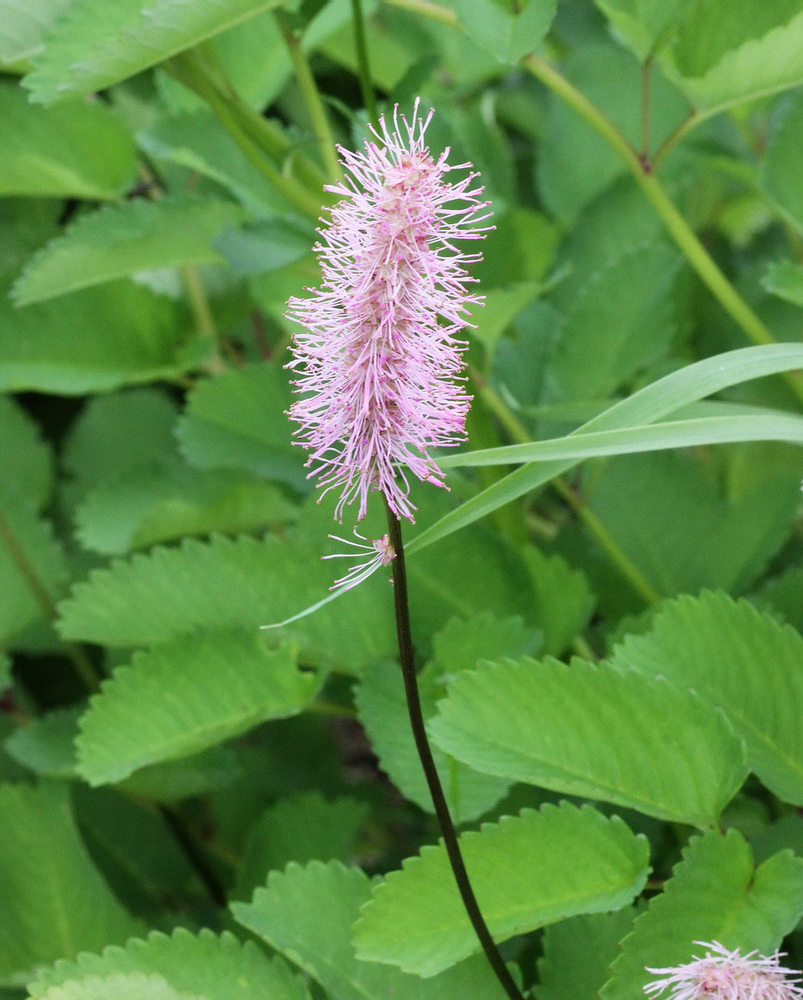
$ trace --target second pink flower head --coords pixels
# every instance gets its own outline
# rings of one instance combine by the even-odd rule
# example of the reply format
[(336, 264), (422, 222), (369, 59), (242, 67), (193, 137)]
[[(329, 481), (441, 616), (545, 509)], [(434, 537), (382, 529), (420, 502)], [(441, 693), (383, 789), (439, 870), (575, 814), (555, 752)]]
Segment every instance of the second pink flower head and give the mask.
[(461, 443), (470, 400), (460, 378), (465, 342), (457, 337), (468, 323), (468, 308), (481, 300), (467, 290), (473, 280), (464, 268), (482, 255), (463, 253), (453, 241), (483, 238), (488, 227), (478, 226), (491, 215), (471, 172), (452, 184), (446, 178), (450, 171), (468, 169), (470, 164), (447, 165), (448, 149), (435, 160), (424, 141), (431, 114), (421, 119), (417, 101), (411, 121), (395, 112), (392, 132), (383, 118), (363, 152), (340, 151), (348, 179), (327, 189), (341, 196), (321, 230), (322, 241), (316, 248), (324, 279), (306, 298), (291, 298), (287, 315), (304, 328), (294, 336), (292, 367), (298, 396), (289, 414), (299, 425), (296, 440), (311, 452), (308, 462), (324, 492), (340, 489), (335, 516), (341, 520), (345, 505), (359, 500), (358, 520), (365, 515), (369, 491), (381, 490), (395, 515), (413, 520), (408, 475), (443, 486), (443, 475), (428, 451)]

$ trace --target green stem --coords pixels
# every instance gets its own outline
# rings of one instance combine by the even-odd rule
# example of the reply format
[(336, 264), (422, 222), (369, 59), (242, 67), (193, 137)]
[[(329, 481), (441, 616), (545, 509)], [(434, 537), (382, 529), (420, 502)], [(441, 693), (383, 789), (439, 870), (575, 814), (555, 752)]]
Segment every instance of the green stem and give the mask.
[[(28, 556), (4, 513), (0, 510), (0, 539), (4, 545), (13, 563), (33, 594), (45, 617), (52, 622), (58, 617), (58, 612), (48, 590)], [(65, 651), (82, 683), (90, 692), (99, 691), (99, 677), (94, 665), (81, 646), (68, 642), (64, 642)]]
[(395, 553), (392, 565), (395, 614), (401, 666), (410, 721), (416, 747), (426, 779), (442, 834), (447, 855), (466, 911), (484, 952), (495, 974), (510, 1000), (524, 1000), (501, 956), (482, 915), (467, 872), (456, 832), (433, 757), (426, 732), (418, 685), (411, 634), (404, 550), (401, 525), (397, 516), (386, 503), (390, 543)]
[[(597, 516), (560, 475), (553, 480), (554, 486), (591, 533), (616, 567), (649, 606), (660, 602), (660, 596), (630, 559)], [(472, 371), (472, 377), (478, 391), (486, 405), (495, 415), (517, 443), (529, 443), (532, 439), (528, 431), (495, 390), (483, 377)]]
[(164, 64), (168, 72), (199, 95), (209, 106), (219, 121), (252, 164), (273, 187), (305, 215), (317, 222), (320, 215), (321, 200), (297, 179), (280, 171), (268, 157), (266, 149), (260, 147), (253, 138), (254, 126), (246, 124), (243, 119), (242, 109), (236, 110), (229, 95), (222, 93), (213, 83), (200, 59), (191, 57), (191, 53), (183, 53)]
[(378, 108), (370, 70), (362, 4), (362, 0), (351, 0), (352, 20), (358, 66), (358, 70), (364, 106), (372, 123), (376, 123), (378, 119)]
[(226, 370), (226, 366), (221, 357), (218, 350), (219, 340), (218, 333), (208, 300), (196, 267), (184, 266), (180, 270), (196, 324), (201, 335), (209, 340), (213, 346), (213, 354), (205, 365), (211, 375), (221, 374)]
[(660, 164), (665, 157), (678, 142), (693, 128), (704, 119), (698, 112), (691, 110), (687, 116), (667, 137), (657, 151), (651, 162), (651, 168), (653, 172), (657, 171)]

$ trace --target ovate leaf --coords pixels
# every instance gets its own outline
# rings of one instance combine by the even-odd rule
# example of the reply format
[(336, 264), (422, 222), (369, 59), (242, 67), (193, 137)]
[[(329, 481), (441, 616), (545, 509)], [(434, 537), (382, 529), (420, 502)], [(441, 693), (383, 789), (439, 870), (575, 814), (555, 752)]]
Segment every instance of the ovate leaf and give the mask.
[(316, 674), (299, 672), (292, 649), (268, 650), (256, 629), (252, 633), (205, 634), (162, 645), (149, 652), (135, 653), (131, 666), (118, 668), (91, 700), (89, 709), (80, 721), (81, 733), (77, 740), (79, 773), (94, 785), (118, 781), (145, 765), (189, 756), (241, 733), (268, 719), (297, 714), (311, 698), (320, 682)]
[(541, 662), (527, 659), (482, 665), (475, 671), (463, 673), (453, 681), (429, 729), (440, 747), (478, 770), (587, 798), (613, 802), (662, 819), (711, 826), (746, 777), (743, 747), (729, 722), (693, 693), (680, 690), (662, 679), (648, 680), (633, 671), (620, 671), (575, 660), (568, 666), (550, 658)]
[(668, 677), (674, 684), (692, 687), (710, 704), (722, 707), (746, 741), (749, 765), (773, 793), (794, 804), (803, 805), (803, 728), (799, 725), (803, 712), (803, 639), (795, 630), (760, 612), (745, 601), (735, 601), (723, 593), (704, 592), (699, 598), (684, 596), (667, 603), (656, 617), (649, 634), (629, 637), (613, 651), (612, 664), (648, 675)]
[[(760, 184), (763, 192), (788, 221), (799, 230), (803, 232), (803, 168), (799, 154), (799, 139), (803, 125), (803, 95), (799, 94), (786, 102), (773, 128), (760, 171)], [(791, 277), (796, 288), (797, 304), (803, 303), (803, 279), (798, 268), (791, 273), (788, 265), (785, 273), (787, 286)]]
[(718, 942), (731, 949), (738, 947), (745, 952), (756, 950), (763, 954), (771, 954), (803, 913), (803, 861), (787, 851), (775, 855), (755, 869), (750, 847), (735, 829), (724, 835), (713, 831), (704, 836), (692, 839), (662, 892), (651, 899), (646, 913), (636, 920), (632, 933), (623, 941), (621, 953), (612, 966), (612, 977), (600, 992), (604, 1000), (632, 1000), (652, 977), (644, 967), (662, 968), (688, 962), (699, 947), (694, 942)]
[[(135, 150), (133, 141), (123, 126), (107, 107), (100, 103), (75, 102), (58, 108), (44, 109), (30, 105), (25, 92), (16, 84), (4, 83), (0, 85), (0, 143), (4, 152), (0, 162), (0, 196), (21, 195), (67, 197), (104, 200), (118, 198), (131, 183), (135, 175)], [(0, 33), (5, 27), (5, 1), (0, 7)]]
[(314, 861), (305, 868), (291, 863), (284, 872), (271, 872), (266, 887), (257, 890), (251, 904), (233, 903), (232, 909), (237, 920), (285, 955), (322, 986), (333, 1000), (385, 1000), (388, 996), (398, 1000), (451, 1000), (455, 997), (470, 996), (479, 1000), (495, 1000), (500, 988), (484, 957), (468, 960), (433, 979), (423, 980), (390, 967), (362, 961), (355, 957), (350, 938), (352, 925), (361, 907), (370, 897), (370, 880), (359, 868), (346, 868), (335, 860), (326, 865)]
[(228, 931), (219, 936), (206, 929), (195, 935), (180, 927), (170, 936), (153, 931), (146, 939), (133, 939), (123, 947), (105, 948), (102, 954), (82, 954), (72, 961), (59, 962), (55, 967), (41, 970), (29, 989), (32, 996), (38, 998), (48, 995), (48, 991), (72, 980), (93, 976), (105, 977), (116, 973), (158, 975), (182, 994), (199, 995), (221, 1000), (308, 1000), (308, 991), (280, 957), (270, 959), (252, 942), (241, 943)]
[(176, 0), (118, 0), (113, 5), (101, 0), (75, 0), (44, 38), (44, 49), (33, 58), (34, 71), (24, 79), (33, 101), (47, 103), (68, 97), (88, 94), (136, 74), (274, 5), (268, 0), (203, 0), (189, 4)]
[[(618, 817), (607, 819), (588, 806), (581, 809), (564, 802), (560, 806), (546, 805), (539, 811), (528, 810), (460, 836), (461, 846), (481, 910), (495, 939), (502, 940), (581, 912), (590, 913), (616, 909), (630, 902), (643, 886), (648, 868), (648, 843), (633, 834)], [(375, 890), (353, 930), (358, 958), (392, 964), (425, 977), (434, 975), (477, 951), (480, 947), (460, 899), (443, 845), (423, 847), (420, 856), (406, 860), (401, 871), (391, 873)]]
[(239, 209), (232, 203), (189, 195), (181, 195), (153, 201), (139, 199), (108, 207), (80, 216), (58, 237), (37, 253), (14, 286), (13, 297), (19, 306), (54, 298), (68, 292), (132, 275), (139, 271), (223, 262), (223, 258), (212, 246), (213, 238), (224, 228), (238, 220)]
[(72, 956), (82, 949), (99, 949), (111, 942), (121, 941), (140, 930), (139, 924), (130, 917), (112, 894), (93, 864), (79, 836), (70, 808), (67, 787), (54, 785), (5, 785), (0, 787), (0, 883), (4, 887), (0, 899), (0, 982), (6, 985), (24, 985), (39, 965)]

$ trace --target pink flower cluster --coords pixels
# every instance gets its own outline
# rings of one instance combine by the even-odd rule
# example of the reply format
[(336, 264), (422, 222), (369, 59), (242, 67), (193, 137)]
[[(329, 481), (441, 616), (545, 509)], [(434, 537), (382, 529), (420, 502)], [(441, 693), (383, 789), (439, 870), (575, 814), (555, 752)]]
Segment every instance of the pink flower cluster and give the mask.
[(698, 941), (694, 943), (707, 949), (704, 958), (694, 957), (692, 962), (675, 967), (665, 968), (648, 968), (646, 971), (666, 977), (644, 986), (644, 993), (659, 995), (671, 989), (668, 1000), (796, 1000), (803, 997), (803, 990), (794, 984), (800, 981), (800, 976), (790, 979), (796, 973), (779, 965), (782, 953), (777, 952), (766, 958), (755, 951), (743, 956), (738, 948), (730, 951), (718, 942), (708, 943)]
[(443, 487), (443, 474), (428, 451), (457, 444), (462, 440), (470, 400), (460, 379), (464, 343), (456, 336), (467, 324), (468, 307), (481, 300), (467, 291), (471, 279), (464, 266), (480, 259), (481, 254), (465, 254), (454, 246), (453, 240), (482, 238), (487, 230), (477, 225), (490, 216), (472, 172), (452, 184), (445, 179), (450, 170), (469, 168), (470, 164), (447, 165), (448, 149), (435, 160), (425, 143), (425, 133), (433, 113), (421, 118), (417, 100), (410, 123), (395, 110), (392, 132), (383, 117), (361, 153), (339, 149), (348, 178), (326, 189), (342, 196), (319, 232), (323, 240), (316, 247), (323, 275), (322, 285), (305, 298), (291, 298), (287, 315), (303, 327), (294, 337), (292, 368), (299, 375), (294, 384), (299, 395), (289, 414), (298, 425), (296, 441), (311, 451), (307, 464), (323, 490), (342, 489), (335, 514), (341, 521), (346, 504), (359, 500), (358, 520), (364, 518), (369, 491), (381, 490), (394, 514), (414, 520), (407, 473)]

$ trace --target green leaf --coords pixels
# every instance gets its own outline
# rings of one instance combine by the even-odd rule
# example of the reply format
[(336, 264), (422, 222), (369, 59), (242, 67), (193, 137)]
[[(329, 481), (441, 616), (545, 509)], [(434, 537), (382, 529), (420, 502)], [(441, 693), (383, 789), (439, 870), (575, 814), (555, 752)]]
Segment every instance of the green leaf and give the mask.
[[(397, 664), (388, 662), (375, 665), (362, 680), (354, 693), (360, 721), (365, 729), (381, 767), (404, 796), (427, 812), (435, 812), (413, 739), (400, 671)], [(480, 816), (489, 810), (507, 793), (510, 782), (469, 769), (435, 747), (433, 755), (452, 817), (458, 825)], [(443, 691), (440, 673), (437, 669), (425, 669), (419, 676), (419, 689), (425, 718), (434, 716), (437, 699)]]
[(707, 827), (714, 823), (747, 776), (743, 747), (728, 720), (693, 693), (677, 689), (662, 678), (652, 680), (633, 672), (573, 660), (570, 667), (551, 658), (540, 662), (524, 658), (517, 662), (488, 663), (453, 680), (429, 729), (438, 746), (480, 771), (582, 797), (612, 802), (661, 819)]
[(33, 57), (33, 71), (24, 78), (24, 85), (30, 89), (32, 101), (46, 104), (72, 96), (83, 96), (130, 77), (275, 5), (271, 0), (203, 0), (190, 4), (175, 0), (119, 0), (113, 6), (101, 0), (75, 0), (44, 38), (44, 49)]
[(95, 397), (88, 401), (71, 426), (63, 450), (63, 465), (71, 481), (70, 485), (80, 497), (105, 481), (120, 478), (158, 460), (174, 448), (174, 428), (178, 415), (178, 407), (162, 389), (142, 387)]
[(803, 17), (798, 0), (770, 0), (759, 5), (750, 0), (731, 0), (727, 5), (714, 0), (697, 0), (687, 11), (665, 66), (693, 106), (709, 115), (729, 106), (794, 86), (803, 81)]
[(45, 33), (62, 10), (69, 4), (70, 0), (28, 0), (23, 4), (16, 0), (0, 0), (0, 64), (12, 64), (27, 58), (40, 48)]
[(282, 872), (271, 872), (266, 887), (257, 890), (251, 904), (233, 903), (231, 908), (237, 920), (286, 956), (320, 984), (332, 1000), (385, 1000), (388, 996), (398, 1000), (451, 1000), (455, 997), (468, 996), (489, 1000), (498, 996), (499, 987), (484, 957), (464, 962), (434, 979), (421, 980), (392, 968), (355, 959), (349, 933), (361, 907), (370, 897), (370, 880), (359, 868), (347, 868), (335, 860), (326, 865), (314, 861), (305, 868), (292, 863)]
[[(484, 345), (489, 355), (493, 355), (499, 339), (522, 309), (544, 292), (544, 285), (537, 281), (528, 281), (502, 288), (492, 289), (485, 293), (482, 308), (475, 311), (471, 319), (475, 327), (470, 334)], [(539, 0), (530, 0), (534, 5)]]
[(70, 980), (60, 985), (52, 987), (43, 994), (43, 1000), (206, 1000), (200, 996), (177, 992), (162, 976), (137, 973), (116, 973), (106, 977), (87, 977), (80, 980)]
[(655, 618), (649, 634), (629, 637), (613, 651), (612, 664), (651, 676), (663, 675), (676, 684), (692, 687), (710, 704), (722, 707), (746, 741), (749, 765), (772, 792), (795, 805), (803, 805), (803, 731), (799, 723), (803, 713), (803, 639), (795, 630), (758, 611), (745, 601), (734, 601), (723, 593), (704, 592), (698, 599), (686, 595), (667, 603)]
[(641, 994), (644, 986), (652, 977), (644, 967), (668, 967), (688, 962), (699, 947), (694, 942), (719, 942), (726, 947), (771, 954), (803, 913), (803, 859), (795, 858), (789, 850), (773, 856), (756, 869), (749, 846), (737, 831), (731, 830), (725, 835), (714, 831), (691, 840), (663, 891), (651, 899), (647, 911), (636, 920), (632, 933), (623, 941), (621, 954), (611, 966), (612, 977), (600, 992), (604, 1000), (629, 1000)]
[(676, 30), (681, 16), (694, 0), (596, 0), (597, 5), (610, 21), (617, 34), (639, 58), (643, 62), (665, 44), (669, 35)]
[(473, 668), (482, 660), (531, 655), (541, 647), (541, 636), (537, 631), (527, 628), (520, 617), (498, 618), (492, 614), (484, 612), (464, 620), (452, 619), (433, 637), (433, 652), (434, 666), (442, 679), (448, 680), (461, 671)]
[[(331, 570), (320, 560), (320, 553), (294, 542), (267, 536), (263, 541), (244, 536), (233, 541), (218, 536), (207, 543), (187, 539), (179, 548), (153, 550), (147, 555), (134, 555), (130, 560), (113, 562), (111, 568), (94, 571), (87, 582), (78, 584), (62, 606), (61, 632), (67, 637), (124, 647), (162, 643), (200, 630), (257, 629), (261, 625), (283, 621), (324, 597), (331, 582)], [(346, 594), (331, 605), (284, 630), (286, 635), (305, 637), (303, 648), (308, 659), (353, 670), (363, 670), (371, 661), (394, 654), (395, 646), (390, 602), (378, 578)]]
[(558, 555), (548, 556), (533, 546), (527, 546), (522, 554), (529, 569), (535, 596), (535, 610), (534, 619), (542, 630), (544, 635), (543, 654), (559, 656), (574, 638), (581, 634), (587, 625), (595, 606), (595, 598), (583, 573), (571, 567)]
[(202, 472), (191, 468), (178, 459), (167, 459), (150, 466), (141, 467), (102, 485), (90, 492), (76, 512), (76, 534), (85, 548), (105, 554), (120, 554), (190, 535), (203, 536), (218, 532), (233, 535), (287, 524), (294, 519), (295, 509), (276, 486), (223, 470)]
[(228, 788), (242, 776), (242, 765), (237, 751), (231, 745), (218, 745), (194, 755), (147, 766), (136, 771), (119, 785), (120, 790), (138, 797), (162, 803), (172, 804)]
[(352, 858), (358, 833), (365, 822), (368, 812), (366, 804), (354, 798), (341, 797), (328, 801), (318, 791), (283, 799), (266, 810), (251, 830), (244, 848), (241, 865), (238, 871), (234, 898), (249, 899), (255, 888), (264, 884), (270, 871), (283, 869), (291, 860), (302, 865), (312, 860), (349, 862)]
[(18, 306), (47, 300), (75, 290), (101, 284), (146, 270), (216, 263), (224, 261), (212, 246), (213, 238), (225, 227), (236, 222), (241, 212), (235, 204), (192, 195), (179, 195), (152, 201), (137, 199), (79, 216), (61, 235), (48, 244), (33, 257), (14, 286), (12, 296)]
[(4, 831), (0, 843), (0, 883), (3, 887), (0, 906), (0, 984), (22, 986), (32, 976), (37, 966), (70, 956), (83, 949), (97, 949), (111, 942), (122, 940), (141, 929), (114, 897), (93, 865), (79, 836), (70, 808), (68, 788), (55, 785), (2, 785), (0, 789), (0, 827)]
[(0, 653), (0, 693), (6, 690), (10, 687), (12, 682), (11, 673), (11, 659), (4, 653)]
[[(46, 616), (43, 601), (46, 595), (53, 599), (66, 579), (67, 569), (62, 549), (54, 537), (51, 524), (36, 515), (27, 502), (8, 497), (0, 501), (0, 603), (0, 646), (5, 645), (34, 622)], [(44, 592), (41, 596), (34, 591), (35, 586), (42, 587)]]
[(222, 634), (205, 633), (134, 654), (131, 666), (118, 668), (90, 701), (89, 709), (81, 719), (77, 744), (79, 773), (92, 785), (116, 782), (147, 765), (188, 756), (236, 736), (266, 720), (298, 714), (310, 700), (321, 682), (316, 674), (299, 672), (293, 649), (267, 650), (258, 632)]
[(764, 583), (758, 591), (748, 596), (749, 598), (761, 611), (768, 610), (800, 632), (803, 632), (803, 566), (794, 566), (779, 576), (771, 578)]
[(106, 947), (101, 955), (81, 954), (76, 959), (59, 963), (53, 968), (41, 970), (29, 989), (32, 997), (45, 997), (50, 989), (73, 980), (93, 976), (139, 973), (163, 977), (172, 988), (182, 993), (205, 996), (217, 1000), (310, 1000), (306, 988), (280, 957), (270, 959), (252, 942), (241, 943), (228, 931), (219, 936), (204, 928), (197, 936), (180, 927), (170, 936), (157, 932), (150, 933), (146, 939), (133, 939), (123, 947)]
[(455, 7), (461, 25), (472, 39), (504, 63), (517, 63), (521, 57), (535, 49), (549, 30), (556, 12), (556, 0), (526, 0), (520, 6), (501, 0), (456, 0)]
[[(790, 370), (803, 365), (803, 346), (792, 344), (780, 344), (767, 347), (744, 348), (697, 362), (667, 376), (636, 392), (585, 423), (573, 433), (578, 434), (602, 430), (612, 430), (656, 421), (682, 407), (729, 386), (778, 371)], [(556, 477), (575, 465), (574, 460), (556, 460), (523, 467), (494, 484), (443, 517), (414, 538), (407, 548), (409, 553), (424, 548)]]
[[(25, 92), (16, 84), (2, 83), (0, 87), (0, 139), (4, 154), (0, 162), (0, 196), (21, 195), (67, 197), (103, 200), (118, 198), (131, 184), (135, 175), (135, 150), (132, 138), (111, 111), (101, 103), (78, 102), (52, 109), (37, 108), (28, 103)], [(0, 6), (0, 26), (5, 15)]]
[(294, 262), (308, 255), (315, 240), (315, 231), (305, 223), (292, 217), (275, 216), (271, 219), (256, 223), (241, 229), (227, 229), (218, 236), (214, 242), (215, 247), (225, 258), (234, 273), (239, 276), (246, 276), (278, 269)]
[[(765, 289), (775, 295), (795, 305), (803, 306), (803, 266), (787, 259), (773, 262), (767, 268), (762, 278), (762, 284)], [(800, 217), (803, 219), (803, 210)]]
[[(648, 869), (648, 844), (644, 838), (635, 836), (618, 817), (607, 819), (588, 806), (579, 809), (565, 802), (559, 806), (545, 805), (537, 812), (530, 810), (461, 835), (461, 846), (481, 911), (495, 939), (502, 940), (576, 914), (606, 911), (626, 905), (642, 889)], [(479, 950), (479, 944), (463, 907), (443, 844), (424, 847), (418, 857), (406, 860), (401, 871), (390, 873), (374, 891), (353, 931), (358, 958), (393, 964), (427, 978)]]
[(599, 1000), (599, 990), (609, 978), (608, 968), (619, 952), (619, 943), (630, 929), (637, 912), (634, 907), (625, 907), (617, 911), (590, 915), (579, 915), (548, 926), (544, 932), (542, 957), (538, 961), (538, 977), (537, 1000)]
[(306, 483), (302, 452), (291, 444), (291, 426), (284, 413), (289, 407), (292, 399), (287, 374), (275, 365), (251, 365), (198, 383), (188, 396), (185, 412), (178, 425), (177, 433), (182, 451), (190, 463), (202, 469), (221, 468), (246, 469), (254, 474), (300, 486)]
[(629, 246), (589, 276), (588, 281), (576, 291), (567, 313), (546, 373), (553, 396), (558, 399), (595, 397), (611, 394), (636, 373), (665, 354), (678, 327), (678, 306), (676, 290), (681, 258), (676, 248), (662, 239), (647, 245)]
[(4, 746), (9, 755), (40, 777), (53, 778), (70, 778), (75, 776), (75, 753), (74, 740), (77, 733), (78, 718), (83, 710), (83, 705), (49, 712), (19, 727), (5, 742)]
[(0, 490), (6, 491), (10, 490), (18, 497), (26, 497), (40, 509), (45, 505), (50, 496), (52, 475), (52, 458), (49, 446), (41, 439), (38, 424), (10, 397), (0, 395)]
[(698, 456), (660, 452), (620, 458), (611, 461), (588, 488), (586, 500), (620, 547), (659, 594), (670, 596), (683, 591), (695, 592), (704, 587), (741, 590), (751, 583), (786, 540), (799, 500), (799, 477), (792, 471), (769, 476), (737, 498), (726, 497)]
[[(803, 233), (803, 169), (799, 154), (799, 139), (803, 125), (803, 96), (799, 94), (785, 102), (773, 127), (759, 174), (759, 184), (764, 194), (789, 223)], [(802, 301), (800, 268), (792, 269), (788, 264), (782, 275), (788, 281), (791, 276), (797, 297), (792, 299), (800, 305)]]

